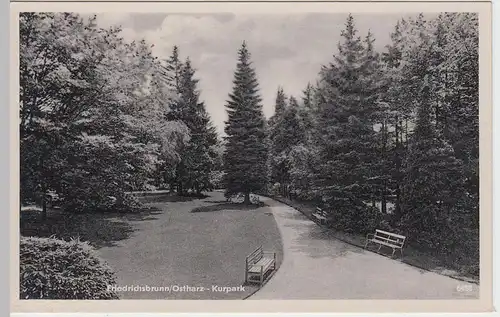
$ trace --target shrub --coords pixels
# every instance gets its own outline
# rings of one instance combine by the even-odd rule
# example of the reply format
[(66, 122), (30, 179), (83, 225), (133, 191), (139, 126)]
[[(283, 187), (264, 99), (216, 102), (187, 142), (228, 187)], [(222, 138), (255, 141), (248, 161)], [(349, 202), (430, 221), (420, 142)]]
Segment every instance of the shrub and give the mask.
[(364, 234), (373, 232), (377, 228), (388, 225), (383, 220), (382, 215), (377, 208), (367, 205), (362, 202), (357, 202), (352, 200), (336, 199), (329, 202), (327, 210), (331, 219), (332, 227), (340, 231), (351, 233), (360, 233)]
[(68, 242), (59, 239), (49, 238), (21, 237), (20, 244), (20, 299), (118, 299), (117, 294), (107, 289), (109, 285), (115, 285), (114, 273), (107, 264), (99, 258), (96, 252), (88, 243), (77, 240), (72, 240)]
[(123, 193), (125, 194), (120, 195), (117, 200), (115, 205), (113, 207), (113, 211), (124, 212), (122, 213), (131, 212), (139, 212), (145, 206), (141, 202), (138, 197), (131, 194)]
[(68, 211), (77, 213), (94, 212), (136, 212), (143, 208), (143, 204), (138, 199), (138, 198), (130, 194), (122, 193), (111, 194), (104, 192), (91, 192), (82, 190), (73, 193), (65, 199), (64, 209)]
[(224, 188), (224, 181), (225, 173), (224, 171), (214, 170), (216, 171), (211, 171), (209, 175), (209, 179), (210, 187), (214, 188), (215, 189), (220, 189)]
[(280, 192), (281, 186), (281, 184), (279, 183), (275, 183), (271, 186), (270, 191), (270, 195), (273, 196), (279, 196), (281, 191)]

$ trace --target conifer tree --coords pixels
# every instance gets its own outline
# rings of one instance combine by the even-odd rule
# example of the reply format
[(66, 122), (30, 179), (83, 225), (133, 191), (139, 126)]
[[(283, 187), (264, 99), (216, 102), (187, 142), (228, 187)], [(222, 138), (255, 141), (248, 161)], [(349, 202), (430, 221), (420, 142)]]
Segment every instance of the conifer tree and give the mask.
[(402, 187), (403, 183), (402, 165), (406, 155), (406, 149), (404, 125), (404, 121), (410, 118), (411, 114), (408, 108), (408, 100), (402, 95), (404, 90), (402, 87), (404, 82), (403, 69), (403, 58), (404, 42), (403, 31), (404, 21), (398, 21), (395, 26), (394, 30), (391, 34), (391, 43), (386, 46), (386, 50), (382, 55), (384, 74), (385, 95), (380, 99), (388, 105), (385, 112), (387, 125), (386, 130), (392, 127), (393, 132), (388, 136), (389, 140), (385, 143), (388, 147), (385, 153), (391, 158), (387, 165), (388, 173), (391, 177), (389, 181), (389, 189), (394, 193), (395, 199), (394, 203), (395, 205), (393, 219), (395, 222), (400, 216)]
[(318, 109), (318, 132), (321, 166), (318, 171), (316, 184), (320, 190), (324, 201), (332, 212), (338, 213), (339, 221), (335, 224), (345, 230), (368, 230), (367, 226), (359, 222), (360, 217), (365, 219), (369, 216), (361, 216), (367, 209), (366, 202), (373, 200), (373, 185), (369, 182), (374, 176), (373, 162), (377, 159), (374, 156), (374, 135), (373, 122), (377, 95), (373, 96), (371, 60), (367, 58), (370, 42), (365, 46), (357, 33), (352, 15), (347, 18), (346, 27), (342, 32), (343, 42), (338, 45), (339, 52), (335, 57), (334, 62), (323, 68), (321, 75)]
[[(426, 76), (422, 85), (421, 94), (421, 99), (419, 104), (415, 129), (411, 139), (405, 173), (404, 206), (401, 224), (408, 236), (416, 242), (428, 248), (443, 251), (457, 243), (456, 235), (458, 230), (467, 226), (459, 215), (463, 213), (460, 209), (461, 204), (466, 196), (464, 192), (464, 179), (462, 163), (454, 157), (452, 147), (440, 138), (431, 119), (430, 102), (430, 90), (428, 76)], [(464, 227), (460, 227), (454, 220), (459, 220)]]
[(172, 89), (176, 91), (180, 90), (180, 84), (182, 68), (182, 63), (179, 56), (179, 50), (177, 46), (174, 46), (171, 56), (163, 62), (160, 74), (163, 79), (164, 83)]
[[(174, 121), (183, 122), (182, 109), (180, 105), (181, 74), (183, 66), (179, 56), (179, 50), (177, 46), (174, 46), (171, 54), (168, 59), (162, 60), (158, 71), (161, 83), (163, 84), (164, 88), (173, 92), (173, 100), (163, 102), (166, 106), (165, 113), (165, 117), (166, 121)], [(169, 183), (171, 191), (177, 190), (184, 191), (178, 185), (178, 177), (181, 157), (180, 155), (172, 159), (166, 160), (159, 166), (160, 174), (162, 177), (164, 182)], [(180, 152), (185, 144), (177, 142), (176, 149)]]
[(281, 185), (281, 190), (283, 195), (287, 195), (287, 189), (290, 184), (290, 178), (289, 174), (290, 164), (290, 152), (292, 151), (293, 147), (304, 142), (305, 136), (304, 128), (300, 120), (299, 113), (300, 109), (297, 101), (294, 96), (290, 96), (288, 106), (281, 112), (279, 117), (273, 128), (274, 132), (271, 141), (272, 146), (271, 151), (273, 159), (271, 162), (272, 175), (272, 181), (277, 182)]
[(314, 104), (314, 88), (309, 82), (306, 87), (303, 91), (302, 102), (299, 108), (299, 117), (301, 121), (301, 125), (304, 132), (303, 143), (304, 145), (309, 144), (313, 142), (313, 132), (315, 127), (314, 118), (314, 113), (315, 109)]
[(282, 194), (284, 190), (285, 172), (286, 167), (285, 159), (283, 156), (279, 147), (280, 131), (283, 119), (284, 112), (287, 107), (287, 98), (282, 87), (278, 87), (275, 104), (275, 109), (274, 113), (269, 120), (268, 123), (269, 153), (269, 176), (272, 185), (279, 184), (279, 190)]
[(227, 187), (227, 196), (236, 193), (243, 193), (245, 197), (245, 203), (250, 203), (250, 193), (263, 189), (267, 182), (267, 156), (266, 131), (266, 122), (263, 112), (256, 74), (250, 59), (250, 53), (244, 41), (238, 53), (238, 61), (233, 82), (233, 89), (226, 104), (228, 119), (225, 124), (226, 142), (226, 147), (224, 155), (225, 182)]
[(387, 213), (387, 196), (391, 193), (389, 185), (390, 177), (389, 166), (390, 166), (388, 149), (389, 137), (387, 110), (387, 104), (382, 102), (381, 93), (386, 89), (381, 89), (385, 85), (379, 54), (375, 51), (374, 46), (375, 40), (370, 30), (363, 41), (364, 47), (362, 62), (363, 66), (361, 80), (363, 87), (360, 96), (361, 102), (365, 112), (365, 123), (369, 128), (370, 124), (377, 132), (374, 136), (372, 131), (368, 131), (367, 139), (371, 144), (367, 143), (364, 148), (365, 154), (369, 156), (365, 162), (369, 167), (370, 173), (366, 180), (372, 194), (372, 202), (381, 201), (381, 208), (383, 213)]
[(184, 190), (193, 189), (198, 195), (203, 190), (210, 188), (210, 175), (215, 163), (216, 155), (213, 148), (217, 142), (217, 137), (215, 129), (211, 123), (209, 115), (206, 111), (204, 103), (199, 101), (199, 93), (197, 89), (198, 79), (194, 78), (195, 72), (188, 57), (184, 64), (180, 75), (179, 86), (180, 98), (178, 103), (180, 111), (181, 119), (189, 129), (191, 138), (187, 145), (182, 149), (181, 156), (181, 160), (178, 167), (177, 180), (182, 195)]
[(287, 98), (282, 87), (278, 87), (278, 90), (276, 96), (275, 107), (274, 114), (269, 118), (268, 123), (268, 137), (270, 142), (272, 143), (274, 139), (277, 132), (279, 132), (277, 127), (280, 123), (283, 117), (283, 114), (287, 106)]
[(279, 87), (278, 89), (275, 106), (275, 111), (274, 115), (276, 116), (280, 116), (284, 111), (286, 107), (286, 96), (282, 87)]

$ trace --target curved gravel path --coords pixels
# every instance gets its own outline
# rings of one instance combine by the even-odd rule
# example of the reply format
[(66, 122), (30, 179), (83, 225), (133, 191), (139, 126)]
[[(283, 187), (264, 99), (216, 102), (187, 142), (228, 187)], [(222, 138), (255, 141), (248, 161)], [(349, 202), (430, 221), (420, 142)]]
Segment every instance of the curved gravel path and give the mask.
[(470, 284), (431, 272), (424, 271), (401, 262), (348, 244), (328, 236), (327, 231), (308, 219), (298, 211), (286, 205), (267, 198), (262, 198), (271, 208), (282, 236), (284, 257), (281, 266), (274, 276), (262, 288), (249, 298), (249, 300), (272, 299), (413, 299), (457, 299), (461, 298), (474, 299), (479, 297), (478, 285)]

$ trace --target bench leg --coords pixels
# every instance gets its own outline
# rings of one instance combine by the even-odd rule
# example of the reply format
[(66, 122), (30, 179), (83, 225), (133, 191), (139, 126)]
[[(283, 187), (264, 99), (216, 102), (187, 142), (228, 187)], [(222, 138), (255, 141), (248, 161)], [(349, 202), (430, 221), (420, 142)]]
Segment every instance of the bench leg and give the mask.
[(401, 255), (401, 260), (403, 257), (403, 250), (401, 247), (400, 251)]
[(380, 243), (378, 250), (377, 248), (377, 254), (379, 252), (382, 246)]
[(365, 242), (364, 249), (366, 249), (368, 244), (369, 244), (370, 240), (368, 240)]
[(396, 249), (393, 248), (393, 252), (392, 253), (391, 258), (393, 258), (395, 253)]
[(263, 281), (263, 268), (261, 265), (260, 280), (260, 284), (262, 287)]

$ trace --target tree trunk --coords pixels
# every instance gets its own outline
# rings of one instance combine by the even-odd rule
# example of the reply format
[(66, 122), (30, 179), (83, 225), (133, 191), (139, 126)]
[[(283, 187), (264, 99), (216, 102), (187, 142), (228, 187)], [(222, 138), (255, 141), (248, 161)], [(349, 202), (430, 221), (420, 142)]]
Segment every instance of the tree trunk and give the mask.
[(401, 175), (400, 170), (401, 172), (401, 157), (402, 153), (401, 152), (402, 147), (401, 143), (403, 142), (402, 134), (403, 136), (402, 127), (402, 122), (400, 122), (398, 116), (396, 119), (395, 135), (396, 133), (396, 156), (395, 161), (396, 177), (396, 195), (395, 208), (393, 218), (394, 222), (398, 221), (401, 215), (401, 188), (402, 184)]
[(392, 218), (398, 221), (399, 221), (400, 218), (402, 213), (401, 210), (401, 194), (400, 185), (398, 184), (396, 188), (396, 198), (394, 214)]
[(46, 192), (47, 190), (45, 184), (42, 184), (42, 191), (41, 195), (42, 203), (42, 210), (41, 217), (42, 221), (45, 221), (47, 218), (47, 201), (46, 197), (47, 193)]
[(384, 187), (382, 195), (381, 208), (381, 210), (383, 214), (387, 214), (387, 207), (386, 194), (385, 189), (386, 191), (386, 181), (384, 181)]
[(41, 179), (40, 183), (41, 191), (41, 195), (42, 211), (41, 218), (44, 222), (47, 218), (47, 204), (46, 200), (47, 192), (47, 185), (45, 181), (46, 180), (45, 175), (46, 175), (45, 171), (44, 158), (43, 154), (40, 158), (39, 162), (41, 171)]
[(244, 203), (244, 204), (248, 204), (252, 203), (250, 201), (250, 194), (249, 192), (245, 192)]
[(384, 177), (382, 189), (381, 209), (382, 213), (386, 214), (387, 212), (387, 204), (386, 200), (387, 188), (387, 180), (384, 178), (386, 177), (389, 170), (389, 162), (387, 154), (388, 131), (386, 122), (384, 120), (383, 125), (383, 171), (386, 175), (384, 175)]

